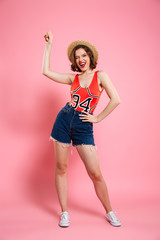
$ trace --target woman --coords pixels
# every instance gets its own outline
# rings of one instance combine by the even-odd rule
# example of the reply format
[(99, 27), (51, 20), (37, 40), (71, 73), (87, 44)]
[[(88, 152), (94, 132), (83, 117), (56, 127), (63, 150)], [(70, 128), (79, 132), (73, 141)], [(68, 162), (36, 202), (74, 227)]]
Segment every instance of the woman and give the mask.
[[(106, 73), (103, 71), (92, 71), (96, 68), (98, 57), (98, 53), (96, 48), (94, 45), (87, 41), (80, 40), (72, 42), (68, 47), (67, 52), (68, 57), (72, 64), (71, 66), (71, 70), (80, 72), (82, 74), (68, 74), (58, 73), (50, 70), (50, 55), (53, 37), (53, 36), (50, 30), (45, 35), (45, 49), (43, 58), (42, 71), (43, 74), (54, 81), (65, 84), (71, 85), (71, 101), (65, 105), (58, 114), (52, 130), (50, 138), (54, 141), (54, 147), (56, 167), (55, 174), (55, 184), (62, 212), (61, 213), (61, 218), (59, 224), (60, 227), (68, 227), (70, 224), (70, 220), (67, 205), (67, 181), (66, 176), (68, 161), (69, 147), (72, 140), (72, 145), (75, 146), (85, 166), (89, 176), (93, 182), (96, 193), (106, 212), (106, 220), (114, 226), (121, 226), (121, 222), (116, 218), (115, 213), (112, 209), (110, 202), (106, 184), (102, 175), (100, 168), (94, 141), (93, 130), (93, 123), (97, 123), (101, 121), (111, 113), (114, 109), (121, 102), (117, 92)], [(110, 99), (110, 101), (103, 111), (96, 116), (92, 114), (98, 102), (103, 89), (105, 90)]]

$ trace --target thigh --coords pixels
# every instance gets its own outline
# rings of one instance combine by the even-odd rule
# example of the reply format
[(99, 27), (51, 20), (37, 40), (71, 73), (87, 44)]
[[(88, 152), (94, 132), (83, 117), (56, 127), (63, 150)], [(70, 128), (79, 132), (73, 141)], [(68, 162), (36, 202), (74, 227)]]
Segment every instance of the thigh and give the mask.
[(101, 173), (100, 166), (98, 158), (97, 153), (95, 146), (89, 145), (79, 145), (77, 146), (76, 147), (76, 148), (84, 164), (89, 175), (92, 174), (99, 174)]
[(68, 160), (69, 150), (69, 146), (64, 146), (64, 144), (56, 141), (54, 143), (54, 150), (55, 158), (56, 166), (59, 167), (64, 167), (68, 165)]

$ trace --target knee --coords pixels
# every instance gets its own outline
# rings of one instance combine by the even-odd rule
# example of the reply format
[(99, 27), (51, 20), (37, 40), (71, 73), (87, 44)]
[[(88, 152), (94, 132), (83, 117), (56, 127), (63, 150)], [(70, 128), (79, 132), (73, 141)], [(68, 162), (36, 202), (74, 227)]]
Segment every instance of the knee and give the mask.
[(67, 164), (61, 163), (56, 163), (56, 172), (58, 175), (62, 175), (66, 174), (67, 170)]
[(100, 171), (96, 172), (97, 171), (93, 172), (90, 172), (89, 175), (93, 182), (99, 182), (103, 180), (103, 177)]

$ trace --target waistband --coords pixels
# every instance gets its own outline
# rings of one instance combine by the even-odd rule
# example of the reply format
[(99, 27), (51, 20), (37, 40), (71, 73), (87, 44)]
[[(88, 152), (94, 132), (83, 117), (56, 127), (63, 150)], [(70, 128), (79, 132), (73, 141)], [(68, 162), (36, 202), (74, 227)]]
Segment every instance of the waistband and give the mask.
[[(82, 114), (86, 114), (82, 112), (74, 109), (69, 103), (68, 101), (65, 106), (65, 109), (72, 112), (77, 115)], [(92, 114), (93, 116), (93, 113), (89, 113)]]

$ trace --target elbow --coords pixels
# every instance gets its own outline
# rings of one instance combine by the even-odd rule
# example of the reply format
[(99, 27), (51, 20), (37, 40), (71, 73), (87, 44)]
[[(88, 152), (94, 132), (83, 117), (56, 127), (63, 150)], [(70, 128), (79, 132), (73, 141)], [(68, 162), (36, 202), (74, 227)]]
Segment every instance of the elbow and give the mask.
[(42, 67), (42, 73), (44, 76), (48, 76), (49, 74), (49, 73), (48, 69), (43, 69)]
[(121, 102), (120, 98), (118, 97), (120, 96), (116, 96), (115, 101), (115, 102), (118, 106)]
[(43, 66), (42, 69), (42, 74), (45, 75), (45, 72)]
[(120, 98), (116, 98), (112, 99), (112, 100), (115, 106), (117, 106), (121, 103)]
[(121, 102), (120, 98), (119, 97), (116, 101), (116, 102), (118, 106)]
[(117, 107), (120, 103), (120, 101), (116, 101), (115, 103), (115, 107)]
[(48, 74), (46, 72), (42, 70), (42, 74), (46, 76)]
[(43, 75), (46, 75), (47, 73), (47, 72), (46, 68), (43, 64), (41, 70)]

